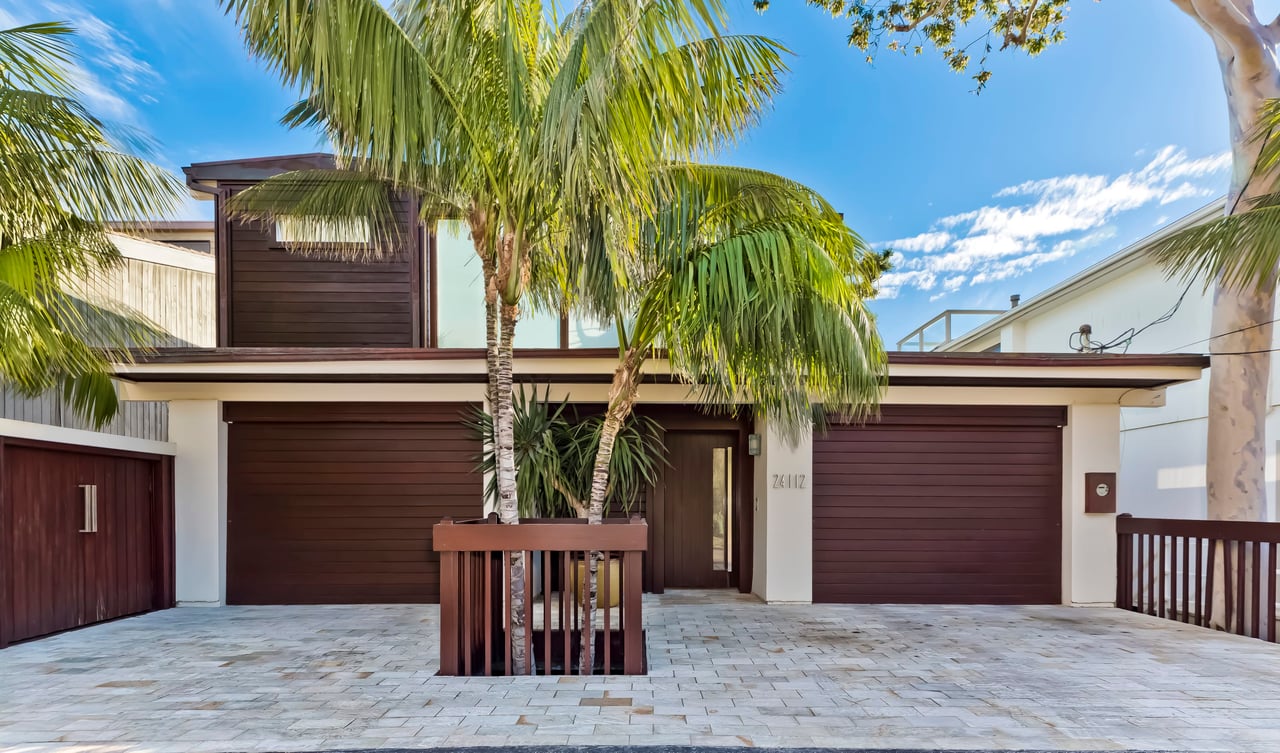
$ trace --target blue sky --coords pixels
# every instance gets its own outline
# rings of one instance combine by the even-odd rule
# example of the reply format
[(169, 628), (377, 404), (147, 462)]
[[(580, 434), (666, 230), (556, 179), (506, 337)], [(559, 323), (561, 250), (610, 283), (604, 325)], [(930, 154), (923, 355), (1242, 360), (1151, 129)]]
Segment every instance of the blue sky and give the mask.
[[(882, 55), (873, 66), (845, 43), (847, 25), (795, 0), (775, 0), (767, 14), (755, 14), (748, 0), (730, 0), (735, 30), (773, 35), (794, 52), (785, 91), (761, 126), (719, 160), (780, 172), (817, 188), (844, 213), (849, 224), (871, 243), (895, 245), (902, 253), (874, 308), (890, 344), (943, 308), (1004, 308), (1013, 292), (1029, 297), (1223, 193), (1227, 181), (1225, 100), (1212, 47), (1204, 34), (1168, 0), (1074, 0), (1063, 44), (1032, 60), (1018, 54), (993, 54), (994, 77), (985, 92), (975, 97), (970, 79), (950, 72), (936, 56)], [(79, 76), (89, 102), (104, 117), (142, 127), (156, 139), (156, 159), (173, 169), (196, 162), (322, 149), (314, 134), (283, 129), (277, 121), (293, 98), (244, 51), (233, 25), (210, 0), (0, 0), (0, 22), (66, 19), (81, 29), (84, 60)], [(1276, 13), (1280, 0), (1258, 0), (1259, 14)], [(189, 217), (208, 216), (208, 204), (191, 202)]]

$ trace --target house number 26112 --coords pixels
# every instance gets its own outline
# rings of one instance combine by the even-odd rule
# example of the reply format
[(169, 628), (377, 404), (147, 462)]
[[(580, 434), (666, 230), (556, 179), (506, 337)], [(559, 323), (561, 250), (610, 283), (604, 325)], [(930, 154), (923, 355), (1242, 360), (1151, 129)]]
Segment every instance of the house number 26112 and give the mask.
[(772, 474), (772, 481), (771, 488), (778, 489), (802, 489), (806, 488), (807, 478), (805, 474)]

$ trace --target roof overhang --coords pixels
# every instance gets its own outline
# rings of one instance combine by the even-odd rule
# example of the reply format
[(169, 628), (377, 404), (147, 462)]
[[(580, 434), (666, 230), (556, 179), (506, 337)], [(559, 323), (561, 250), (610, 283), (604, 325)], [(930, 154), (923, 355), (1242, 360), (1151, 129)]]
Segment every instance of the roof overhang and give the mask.
[[(479, 384), (486, 381), (485, 351), (478, 349), (216, 348), (208, 349), (166, 349), (138, 356), (137, 362), (118, 366), (117, 378), (131, 383), (359, 383)], [(889, 354), (888, 387), (1027, 387), (1129, 389), (1155, 389), (1198, 379), (1210, 361), (1206, 355), (1165, 355), (946, 353), (894, 353)], [(516, 381), (528, 383), (608, 384), (617, 365), (616, 349), (549, 350), (517, 350), (514, 365)], [(682, 383), (661, 356), (649, 360), (643, 380), (649, 383)]]
[(253, 183), (283, 173), (297, 170), (332, 169), (336, 163), (333, 155), (324, 153), (308, 153), (257, 158), (193, 163), (183, 169), (189, 188), (193, 183), (213, 188), (222, 183)]

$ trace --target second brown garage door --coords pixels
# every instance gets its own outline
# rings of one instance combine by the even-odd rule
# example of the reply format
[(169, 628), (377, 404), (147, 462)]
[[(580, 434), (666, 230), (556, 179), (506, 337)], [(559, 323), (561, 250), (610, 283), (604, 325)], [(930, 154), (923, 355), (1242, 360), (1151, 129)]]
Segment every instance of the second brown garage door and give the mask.
[(1018, 407), (886, 406), (880, 421), (861, 426), (833, 426), (814, 441), (814, 601), (830, 603), (989, 603), (1027, 604), (1060, 602), (1061, 544), (1061, 427), (1066, 421), (1064, 408)]
[(230, 423), (228, 441), (228, 603), (247, 604), (433, 603), (439, 600), (439, 558), (432, 550), (432, 526), (443, 517), (470, 518), (482, 515), (482, 481), (475, 469), (480, 444), (463, 422), (465, 404), (226, 404), (223, 418)]

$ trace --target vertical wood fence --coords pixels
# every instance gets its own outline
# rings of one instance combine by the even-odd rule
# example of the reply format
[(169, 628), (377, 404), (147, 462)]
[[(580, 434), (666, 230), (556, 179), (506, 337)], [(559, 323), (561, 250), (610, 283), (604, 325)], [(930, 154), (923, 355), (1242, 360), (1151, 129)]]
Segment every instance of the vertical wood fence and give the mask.
[[(434, 548), (441, 554), (441, 674), (452, 676), (512, 675), (512, 641), (521, 641), (534, 673), (548, 675), (599, 674), (643, 674), (647, 671), (642, 626), (642, 557), (648, 546), (647, 524), (637, 517), (591, 525), (580, 519), (539, 519), (523, 521), (518, 525), (501, 525), (495, 514), (483, 520), (441, 522), (433, 528)], [(508, 617), (512, 608), (511, 553), (525, 552), (523, 629), (513, 635)], [(585, 571), (592, 552), (602, 553), (597, 568), (598, 608), (593, 610), (596, 630), (585, 624)], [(580, 667), (581, 642), (589, 632), (594, 642), (594, 667)]]
[[(1277, 556), (1280, 551), (1280, 523), (1268, 523), (1137, 518), (1124, 514), (1117, 517), (1117, 607), (1199, 626), (1219, 628), (1240, 635), (1277, 642), (1277, 609), (1280, 605), (1277, 593)], [(1220, 614), (1213, 615), (1215, 597), (1220, 605)]]

